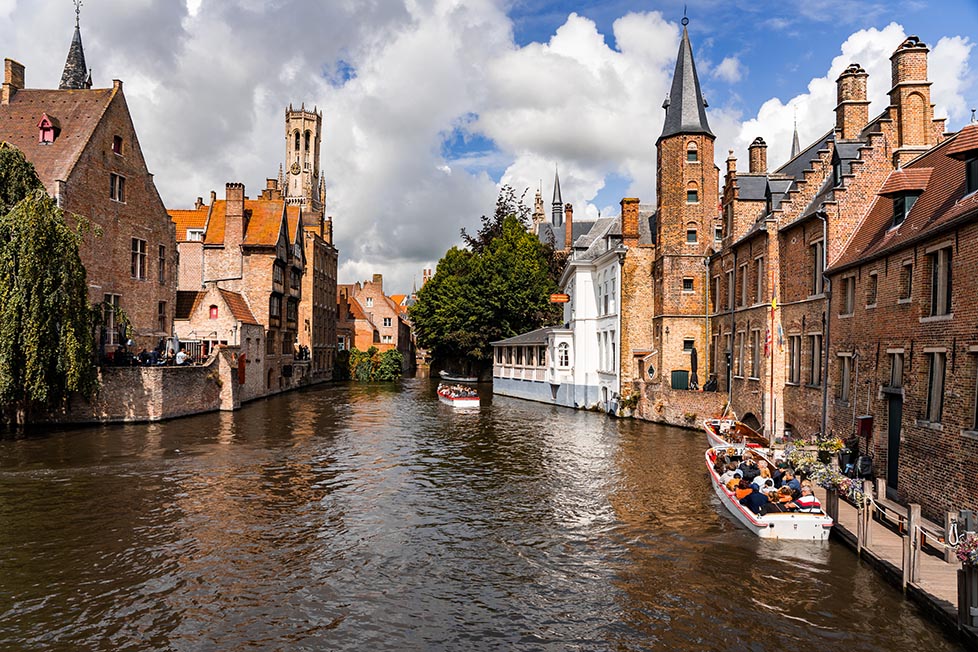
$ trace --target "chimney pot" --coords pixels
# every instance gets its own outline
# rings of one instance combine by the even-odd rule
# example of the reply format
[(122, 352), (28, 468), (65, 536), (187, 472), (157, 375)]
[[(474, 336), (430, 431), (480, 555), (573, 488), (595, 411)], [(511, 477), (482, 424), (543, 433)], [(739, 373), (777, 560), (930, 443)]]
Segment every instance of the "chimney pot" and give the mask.
[(761, 137), (757, 137), (752, 143), (749, 148), (749, 172), (752, 174), (766, 174), (767, 170), (767, 161), (766, 154), (767, 146), (765, 141)]

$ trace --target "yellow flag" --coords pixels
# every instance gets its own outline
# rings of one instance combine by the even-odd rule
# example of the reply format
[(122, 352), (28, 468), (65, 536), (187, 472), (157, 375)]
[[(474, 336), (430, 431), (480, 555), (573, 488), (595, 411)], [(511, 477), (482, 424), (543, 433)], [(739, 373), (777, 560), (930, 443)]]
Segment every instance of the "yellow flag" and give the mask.
[(777, 301), (776, 297), (772, 297), (772, 301), (771, 304), (772, 310), (775, 310), (777, 307)]

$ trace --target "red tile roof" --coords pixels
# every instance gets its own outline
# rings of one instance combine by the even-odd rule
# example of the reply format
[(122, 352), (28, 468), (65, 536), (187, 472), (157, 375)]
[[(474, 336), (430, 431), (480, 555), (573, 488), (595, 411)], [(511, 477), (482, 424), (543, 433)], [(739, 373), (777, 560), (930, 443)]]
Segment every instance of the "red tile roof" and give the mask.
[(238, 293), (222, 289), (221, 288), (220, 293), (235, 319), (243, 323), (261, 325), (254, 316), (244, 297)]
[(920, 175), (920, 170), (932, 169), (927, 187), (914, 204), (906, 219), (896, 228), (892, 228), (893, 202), (887, 197), (879, 196), (874, 200), (838, 260), (831, 265), (831, 270), (836, 271), (892, 252), (934, 235), (964, 221), (978, 218), (978, 192), (965, 196), (965, 163), (947, 155), (957, 140), (953, 137), (909, 163), (905, 171)]
[(966, 153), (978, 151), (978, 123), (971, 123), (960, 131), (949, 148), (947, 153), (951, 157), (964, 159)]
[(177, 293), (174, 318), (178, 320), (189, 320), (200, 297), (206, 293), (199, 291), (188, 291), (178, 290)]
[(184, 242), (188, 241), (186, 235), (187, 229), (205, 229), (209, 207), (205, 205), (199, 209), (185, 210), (167, 210), (176, 227), (176, 238), (177, 242)]
[(207, 222), (204, 240), (204, 244), (224, 244), (226, 213), (226, 200), (215, 200), (212, 207), (209, 218)]
[(282, 217), (284, 202), (280, 200), (270, 200), (258, 199), (258, 200), (245, 200), (245, 210), (250, 213), (247, 229), (243, 244), (254, 246), (273, 246), (277, 244), (282, 227)]
[[(0, 105), (0, 139), (8, 142), (21, 150), (32, 163), (49, 193), (55, 193), (54, 181), (67, 180), (77, 161), (90, 140), (95, 129), (115, 95), (116, 88), (82, 90), (46, 90), (30, 89), (18, 90), (8, 105)], [(45, 113), (62, 129), (53, 144), (39, 144), (38, 124)]]
[(892, 172), (884, 183), (878, 194), (883, 195), (890, 195), (897, 194), (909, 191), (924, 191), (933, 171), (933, 168), (902, 168)]

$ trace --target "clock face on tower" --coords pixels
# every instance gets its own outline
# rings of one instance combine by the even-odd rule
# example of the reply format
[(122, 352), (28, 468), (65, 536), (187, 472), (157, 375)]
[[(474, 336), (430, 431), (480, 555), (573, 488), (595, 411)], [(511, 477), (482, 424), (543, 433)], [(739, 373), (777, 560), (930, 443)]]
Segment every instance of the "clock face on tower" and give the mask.
[(290, 172), (294, 175), (296, 175), (300, 174), (301, 170), (301, 168), (298, 162), (294, 162), (290, 168)]

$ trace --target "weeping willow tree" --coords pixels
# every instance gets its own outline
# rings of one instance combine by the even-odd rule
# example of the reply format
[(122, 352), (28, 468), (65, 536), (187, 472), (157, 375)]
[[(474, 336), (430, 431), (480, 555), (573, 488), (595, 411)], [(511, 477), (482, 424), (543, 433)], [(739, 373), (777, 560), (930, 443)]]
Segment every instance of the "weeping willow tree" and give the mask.
[[(63, 407), (70, 393), (79, 392), (89, 397), (97, 386), (97, 373), (94, 365), (93, 310), (88, 300), (86, 274), (79, 255), (80, 233), (69, 225), (64, 214), (44, 191), (30, 163), (18, 151), (0, 145), (0, 208), (4, 211), (0, 219), (0, 409), (7, 424), (24, 425), (33, 414)], [(22, 198), (18, 200), (17, 195), (6, 182), (18, 186)]]

